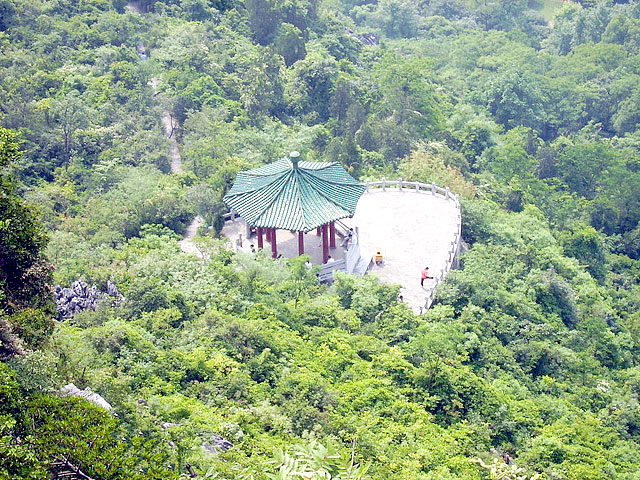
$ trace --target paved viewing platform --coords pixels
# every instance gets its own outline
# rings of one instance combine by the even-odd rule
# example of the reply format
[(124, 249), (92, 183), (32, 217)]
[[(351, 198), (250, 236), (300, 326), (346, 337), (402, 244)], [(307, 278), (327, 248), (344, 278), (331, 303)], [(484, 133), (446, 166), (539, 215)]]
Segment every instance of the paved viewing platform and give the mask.
[[(403, 182), (403, 189), (398, 188), (398, 182), (385, 182), (385, 189), (381, 188), (382, 182), (371, 183), (360, 199), (354, 217), (342, 220), (345, 225), (359, 230), (359, 241), (362, 257), (372, 259), (371, 273), (379, 277), (382, 282), (400, 285), (402, 298), (417, 314), (423, 311), (436, 284), (452, 267), (460, 240), (460, 209), (457, 197), (445, 189), (432, 185)], [(237, 250), (251, 252), (251, 245), (257, 248), (255, 236), (247, 239), (247, 225), (241, 218), (226, 222), (222, 232)], [(289, 259), (298, 255), (297, 235), (287, 231), (277, 230), (278, 252)], [(314, 264), (322, 264), (321, 238), (314, 230), (304, 235), (305, 252)], [(345, 250), (338, 239), (336, 248), (330, 250), (330, 255), (337, 260), (344, 258)], [(433, 280), (425, 280), (423, 289), (420, 284), (421, 271), (425, 266), (429, 267)], [(375, 264), (373, 258), (378, 251), (382, 256), (382, 262)], [(242, 242), (237, 241), (242, 234)]]
[(396, 188), (383, 188), (370, 189), (361, 197), (354, 218), (343, 221), (351, 227), (358, 226), (362, 255), (374, 255), (379, 251), (382, 256), (382, 261), (379, 265), (374, 263), (370, 271), (384, 283), (400, 285), (402, 298), (415, 311), (419, 313), (425, 304), (425, 300), (436, 283), (436, 279), (432, 280), (425, 280), (423, 289), (420, 284), (421, 271), (425, 266), (429, 267), (431, 276), (437, 277), (451, 269), (452, 257), (449, 253), (454, 245), (457, 249), (457, 235), (459, 231), (459, 204), (445, 195), (433, 194), (428, 190), (417, 190), (408, 186), (400, 190)]

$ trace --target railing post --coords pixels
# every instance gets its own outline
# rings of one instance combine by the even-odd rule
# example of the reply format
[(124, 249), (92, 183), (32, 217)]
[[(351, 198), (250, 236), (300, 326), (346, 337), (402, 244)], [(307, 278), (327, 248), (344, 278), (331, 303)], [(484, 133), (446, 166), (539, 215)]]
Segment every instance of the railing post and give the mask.
[(419, 192), (420, 188), (419, 189), (420, 185), (420, 182), (416, 182), (415, 186), (416, 192)]
[(382, 183), (382, 190), (385, 191), (386, 191), (386, 180), (383, 176)]
[(232, 208), (230, 211), (231, 215), (231, 220), (232, 222), (235, 221), (235, 212)]
[(448, 201), (450, 198), (450, 191), (449, 187), (445, 187), (446, 193), (445, 192), (446, 198)]
[(402, 191), (403, 189), (403, 182), (402, 178), (399, 178), (399, 191)]
[(432, 195), (435, 195), (435, 185), (432, 181), (431, 186), (431, 191)]

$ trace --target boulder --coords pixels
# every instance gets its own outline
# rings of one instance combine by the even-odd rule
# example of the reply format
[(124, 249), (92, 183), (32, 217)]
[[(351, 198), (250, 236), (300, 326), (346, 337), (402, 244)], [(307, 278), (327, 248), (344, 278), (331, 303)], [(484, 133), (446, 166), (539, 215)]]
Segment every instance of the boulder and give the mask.
[(83, 390), (78, 389), (73, 383), (64, 386), (60, 389), (60, 393), (63, 397), (70, 396), (82, 397), (89, 401), (106, 410), (111, 411), (114, 410), (109, 403), (102, 397), (98, 394), (92, 391), (88, 387)]

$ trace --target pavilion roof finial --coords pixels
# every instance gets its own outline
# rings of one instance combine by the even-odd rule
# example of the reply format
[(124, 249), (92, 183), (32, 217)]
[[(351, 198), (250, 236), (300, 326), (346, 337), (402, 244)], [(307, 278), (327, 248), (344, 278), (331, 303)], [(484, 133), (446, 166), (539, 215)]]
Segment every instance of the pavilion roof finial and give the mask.
[(294, 169), (298, 167), (298, 165), (300, 154), (298, 151), (291, 151), (289, 155), (289, 158), (291, 162)]

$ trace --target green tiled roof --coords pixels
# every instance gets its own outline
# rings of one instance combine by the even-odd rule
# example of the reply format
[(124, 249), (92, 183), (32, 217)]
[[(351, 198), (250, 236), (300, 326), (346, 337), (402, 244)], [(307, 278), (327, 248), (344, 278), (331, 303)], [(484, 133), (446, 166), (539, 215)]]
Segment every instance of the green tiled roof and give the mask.
[(293, 163), (290, 159), (285, 158), (262, 167), (238, 173), (234, 185), (223, 199), (228, 206), (235, 210), (250, 226), (307, 232), (326, 223), (354, 215), (359, 197), (365, 192), (365, 186), (359, 183), (345, 171), (342, 166), (334, 162), (312, 162), (302, 161)]

